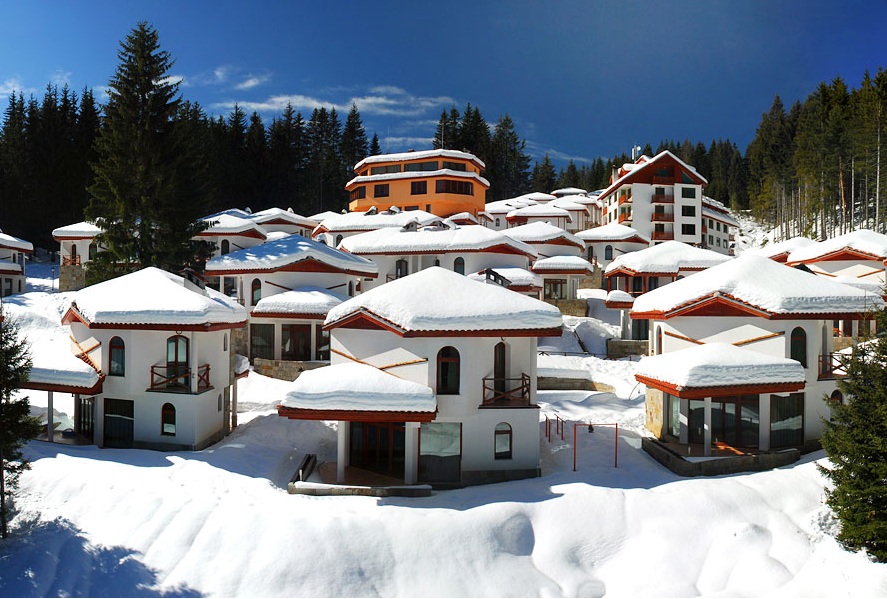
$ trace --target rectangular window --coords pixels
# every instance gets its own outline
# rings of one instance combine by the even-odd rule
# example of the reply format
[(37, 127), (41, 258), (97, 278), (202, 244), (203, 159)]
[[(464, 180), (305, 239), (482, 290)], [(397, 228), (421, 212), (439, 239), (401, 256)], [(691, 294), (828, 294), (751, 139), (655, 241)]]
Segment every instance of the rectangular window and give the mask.
[(695, 224), (682, 224), (682, 234), (685, 235), (695, 235)]
[(685, 205), (681, 207), (682, 216), (687, 217), (695, 217), (695, 206), (689, 205)]
[(668, 426), (668, 434), (680, 440), (680, 405), (681, 401), (679, 397), (668, 394), (664, 394), (669, 411)]
[(286, 324), (281, 326), (281, 359), (291, 361), (309, 361), (312, 359), (311, 352), (311, 325), (307, 324)]
[(374, 198), (386, 197), (390, 196), (389, 195), (389, 184), (375, 184), (374, 187)]
[(696, 198), (696, 187), (681, 187), (681, 197), (687, 199)]
[(426, 162), (408, 163), (404, 165), (404, 172), (422, 172), (433, 171), (438, 170), (438, 161), (424, 161)]
[(466, 165), (463, 163), (448, 161), (443, 161), (441, 166), (445, 169), (453, 170), (457, 171), (466, 172)]
[(565, 279), (548, 279), (544, 281), (544, 298), (556, 300), (561, 299), (566, 299), (566, 293), (567, 283)]
[(406, 211), (414, 211), (419, 209), (419, 206), (417, 205), (407, 205), (409, 206), (404, 206), (403, 210)]
[(712, 235), (708, 235), (708, 240), (709, 246), (712, 246), (714, 242), (713, 236)]
[(444, 193), (466, 195), (473, 195), (473, 183), (466, 181), (438, 180), (436, 183), (436, 193), (440, 194)]
[(361, 186), (351, 191), (351, 199), (353, 200), (364, 199), (366, 196), (366, 186)]
[(411, 195), (420, 195), (427, 194), (427, 181), (415, 181), (411, 182)]
[(250, 359), (260, 358), (274, 360), (274, 324), (250, 324)]
[(771, 395), (770, 426), (770, 444), (772, 449), (800, 446), (804, 444), (804, 393), (794, 393), (786, 396)]
[(374, 175), (393, 173), (397, 173), (401, 172), (401, 168), (399, 164), (392, 165), (376, 166), (371, 168), (371, 174)]
[(716, 225), (716, 229), (717, 231), (721, 231), (721, 226), (720, 222), (717, 222)]
[(330, 357), (330, 344), (328, 331), (324, 331), (321, 326), (316, 326), (315, 345), (316, 360), (323, 361), (329, 361)]
[(716, 243), (716, 244), (719, 248), (721, 245), (721, 239), (719, 238), (717, 238)]

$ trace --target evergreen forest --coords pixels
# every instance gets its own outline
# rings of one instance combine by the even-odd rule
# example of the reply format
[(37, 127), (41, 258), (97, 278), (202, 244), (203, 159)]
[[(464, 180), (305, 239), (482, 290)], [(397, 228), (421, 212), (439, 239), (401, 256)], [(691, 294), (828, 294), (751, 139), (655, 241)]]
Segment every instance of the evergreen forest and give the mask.
[[(748, 210), (765, 222), (783, 227), (783, 235), (825, 236), (825, 232), (866, 226), (883, 231), (885, 171), (881, 149), (887, 130), (887, 71), (880, 68), (875, 76), (866, 75), (854, 89), (839, 77), (820, 85), (803, 101), (786, 108), (778, 96), (762, 117), (754, 137), (744, 152), (727, 138), (703, 142), (667, 140), (640, 150), (651, 156), (667, 148), (709, 180), (705, 194), (737, 210)], [(353, 167), (363, 157), (382, 153), (377, 134), (368, 139), (357, 105), (343, 117), (333, 108), (317, 107), (307, 116), (289, 106), (266, 123), (258, 113), (247, 114), (237, 105), (228, 115), (208, 115), (201, 106), (182, 97), (172, 118), (184, 125), (190, 136), (189, 153), (204, 186), (203, 215), (238, 206), (256, 211), (277, 205), (307, 215), (329, 210), (338, 212), (347, 207), (346, 182), (354, 176)], [(0, 124), (0, 224), (5, 232), (31, 241), (38, 247), (53, 248), (52, 229), (83, 220), (96, 178), (97, 146), (108, 116), (89, 88), (79, 92), (49, 84), (41, 97), (11, 93)], [(508, 113), (491, 125), (470, 102), (461, 112), (456, 106), (442, 112), (435, 131), (429, 131), (432, 147), (474, 152), (488, 166), (484, 175), (491, 183), (487, 201), (513, 197), (528, 192), (577, 187), (591, 191), (607, 187), (613, 169), (630, 160), (628, 153), (557, 168), (547, 154), (534, 162)]]

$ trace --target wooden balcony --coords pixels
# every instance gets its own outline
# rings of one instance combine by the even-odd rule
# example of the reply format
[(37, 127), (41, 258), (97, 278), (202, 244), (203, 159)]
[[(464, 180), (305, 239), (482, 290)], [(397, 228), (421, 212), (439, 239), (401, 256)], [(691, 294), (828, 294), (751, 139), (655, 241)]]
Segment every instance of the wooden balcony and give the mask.
[(620, 213), (618, 217), (618, 223), (622, 223), (626, 221), (631, 221), (631, 214), (629, 213)]
[(651, 221), (656, 222), (674, 222), (674, 214), (672, 213), (657, 212), (653, 212), (651, 216)]
[(483, 378), (483, 399), (481, 407), (488, 408), (498, 407), (502, 408), (530, 407), (530, 377), (523, 372), (519, 378)]
[(846, 373), (844, 361), (849, 357), (846, 354), (834, 353), (819, 356), (818, 362), (819, 366), (818, 373), (818, 380), (832, 380), (845, 377)]
[(632, 196), (627, 194), (625, 195), (620, 195), (618, 199), (618, 205), (622, 205), (626, 203), (628, 203), (632, 201)]
[(657, 241), (665, 241), (674, 239), (674, 233), (668, 231), (660, 232), (654, 231), (651, 235), (652, 240)]
[(81, 255), (76, 255), (73, 256), (69, 255), (63, 255), (61, 265), (64, 266), (81, 266)]
[(653, 194), (651, 201), (653, 203), (659, 203), (674, 204), (674, 196), (665, 194)]
[[(148, 390), (177, 393), (191, 393), (190, 382), (191, 369), (183, 366), (174, 364), (168, 365), (151, 365), (151, 384)], [(204, 364), (197, 367), (197, 393), (201, 392), (211, 388), (210, 379), (210, 364)]]

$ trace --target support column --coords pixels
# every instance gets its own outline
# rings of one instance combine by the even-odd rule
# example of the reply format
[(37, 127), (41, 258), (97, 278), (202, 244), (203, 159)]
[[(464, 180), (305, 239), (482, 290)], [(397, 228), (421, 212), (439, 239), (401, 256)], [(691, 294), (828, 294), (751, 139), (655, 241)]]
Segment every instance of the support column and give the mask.
[(74, 395), (74, 400), (73, 419), (74, 423), (73, 425), (73, 429), (77, 434), (81, 434), (81, 427), (82, 413), (81, 398), (79, 393)]
[(771, 396), (768, 394), (763, 394), (759, 396), (759, 441), (758, 448), (762, 451), (768, 451), (770, 448), (770, 424)]
[(685, 444), (689, 444), (689, 400), (681, 397), (680, 402), (680, 443)]
[(712, 431), (711, 422), (711, 413), (712, 409), (710, 396), (704, 399), (704, 456), (710, 456), (711, 454)]
[(52, 390), (47, 392), (48, 397), (47, 420), (47, 439), (50, 443), (54, 441), (54, 419), (53, 414), (54, 410), (53, 401), (53, 394)]
[(345, 469), (348, 464), (349, 456), (349, 445), (348, 441), (350, 434), (350, 430), (351, 422), (339, 421), (338, 426), (337, 461), (337, 483), (341, 484), (344, 483), (345, 473)]
[(420, 423), (408, 422), (405, 425), (405, 453), (404, 476), (404, 483), (409, 485), (416, 484), (418, 477), (418, 461), (419, 437)]

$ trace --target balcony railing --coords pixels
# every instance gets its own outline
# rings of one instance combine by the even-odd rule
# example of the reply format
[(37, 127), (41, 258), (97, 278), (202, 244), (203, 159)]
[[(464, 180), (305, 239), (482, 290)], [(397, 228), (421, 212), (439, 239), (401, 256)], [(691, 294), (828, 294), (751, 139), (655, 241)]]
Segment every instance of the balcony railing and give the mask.
[(620, 195), (618, 199), (618, 205), (622, 205), (624, 204), (632, 201), (632, 196), (627, 194), (625, 195)]
[(70, 256), (72, 255), (62, 255), (62, 266), (81, 266), (81, 255)]
[(674, 204), (674, 196), (665, 194), (652, 194), (652, 203), (665, 203)]
[(652, 240), (659, 241), (674, 240), (674, 232), (664, 231), (665, 232), (654, 231), (652, 234)]
[[(191, 393), (190, 383), (191, 369), (185, 366), (177, 364), (151, 366), (151, 380), (150, 391), (161, 391), (181, 393)], [(197, 367), (197, 391), (200, 392), (211, 388), (210, 379), (210, 364), (204, 364)]]
[(631, 213), (620, 213), (618, 217), (618, 223), (622, 223), (626, 221), (631, 221)]
[(483, 398), (482, 407), (528, 407), (530, 403), (530, 376), (522, 373), (519, 378), (497, 378), (491, 377), (483, 378)]
[(825, 355), (819, 356), (819, 363), (818, 380), (831, 380), (845, 377), (846, 373), (844, 361), (847, 355), (836, 353), (831, 353)]
[(651, 221), (658, 222), (674, 222), (674, 214), (672, 213), (657, 212), (653, 212), (651, 216)]

